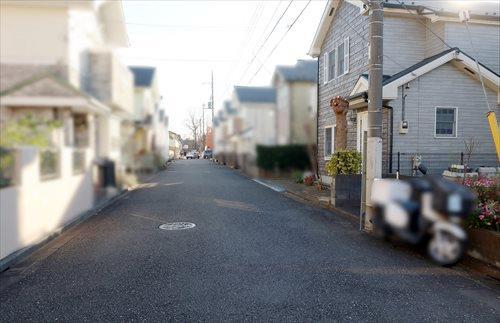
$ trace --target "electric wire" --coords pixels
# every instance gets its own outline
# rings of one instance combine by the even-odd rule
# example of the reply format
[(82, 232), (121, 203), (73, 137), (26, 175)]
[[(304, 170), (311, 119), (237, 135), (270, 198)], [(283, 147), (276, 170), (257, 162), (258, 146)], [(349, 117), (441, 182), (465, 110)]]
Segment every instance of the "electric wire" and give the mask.
[(286, 31), (279, 41), (276, 44), (270, 52), (263, 61), (262, 63), (250, 80), (249, 83), (251, 83), (255, 77), (260, 71), (266, 62), (278, 47), (291, 29), (302, 15), (303, 13), (307, 8), (311, 2), (313, 0), (309, 0), (299, 14), (291, 24)]

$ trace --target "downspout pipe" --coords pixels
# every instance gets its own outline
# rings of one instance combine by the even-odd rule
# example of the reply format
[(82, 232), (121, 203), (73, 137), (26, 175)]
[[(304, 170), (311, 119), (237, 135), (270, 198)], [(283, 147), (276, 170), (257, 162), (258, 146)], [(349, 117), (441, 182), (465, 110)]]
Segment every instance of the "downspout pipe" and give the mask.
[(390, 114), (389, 119), (389, 145), (388, 149), (389, 159), (389, 174), (392, 174), (393, 168), (393, 128), (394, 128), (393, 124), (394, 118), (393, 107), (391, 106), (385, 105), (384, 108), (388, 109)]
[(319, 121), (320, 99), (320, 56), (318, 56), (317, 61), (317, 80), (316, 84), (317, 90), (317, 96), (316, 100), (317, 105), (316, 110), (316, 168), (318, 180), (321, 182), (320, 177), (319, 160)]

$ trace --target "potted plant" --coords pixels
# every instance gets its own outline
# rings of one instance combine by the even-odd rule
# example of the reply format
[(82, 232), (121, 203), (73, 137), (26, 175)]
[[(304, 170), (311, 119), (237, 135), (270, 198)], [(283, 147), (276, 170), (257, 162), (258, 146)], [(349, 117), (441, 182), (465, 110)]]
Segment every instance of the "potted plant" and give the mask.
[(314, 175), (308, 175), (304, 177), (304, 181), (305, 185), (310, 186), (312, 186), (314, 183)]
[(360, 173), (361, 169), (361, 154), (354, 150), (348, 150), (340, 149), (334, 153), (329, 161), (327, 162), (325, 167), (327, 174), (333, 178), (331, 192), (332, 204), (339, 206), (359, 206), (361, 197), (361, 177)]

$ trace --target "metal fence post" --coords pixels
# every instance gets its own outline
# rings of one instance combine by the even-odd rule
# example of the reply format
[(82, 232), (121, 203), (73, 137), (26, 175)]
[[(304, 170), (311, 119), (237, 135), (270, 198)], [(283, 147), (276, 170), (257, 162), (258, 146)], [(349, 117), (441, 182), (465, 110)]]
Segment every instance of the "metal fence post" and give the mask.
[(462, 151), (460, 154), (460, 161), (461, 165), (464, 165), (464, 154)]
[(396, 178), (399, 179), (400, 171), (400, 153), (398, 150), (397, 157), (397, 167)]

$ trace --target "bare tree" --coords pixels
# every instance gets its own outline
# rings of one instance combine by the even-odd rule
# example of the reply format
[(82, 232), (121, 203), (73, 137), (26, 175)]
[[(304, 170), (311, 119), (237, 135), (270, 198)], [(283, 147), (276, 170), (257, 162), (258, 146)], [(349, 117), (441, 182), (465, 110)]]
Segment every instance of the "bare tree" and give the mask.
[(202, 122), (201, 117), (197, 116), (194, 112), (190, 112), (188, 118), (185, 123), (186, 127), (190, 130), (194, 140), (194, 149), (198, 150), (198, 143), (201, 132)]
[(471, 158), (475, 151), (479, 143), (478, 142), (474, 137), (471, 137), (466, 140), (464, 140), (465, 150), (465, 160), (463, 161), (464, 167), (464, 173), (463, 180), (465, 181), (466, 176), (468, 168), (469, 167)]

